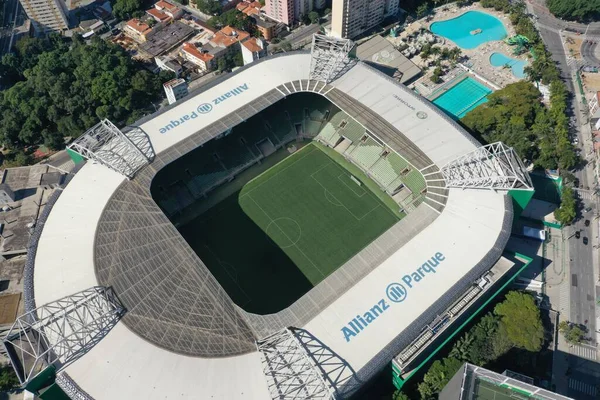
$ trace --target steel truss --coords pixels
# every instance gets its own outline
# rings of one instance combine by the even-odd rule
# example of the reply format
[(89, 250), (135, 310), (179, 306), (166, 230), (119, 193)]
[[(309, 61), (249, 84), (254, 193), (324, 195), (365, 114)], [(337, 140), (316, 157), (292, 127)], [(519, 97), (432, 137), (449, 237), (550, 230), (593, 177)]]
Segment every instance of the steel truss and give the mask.
[(57, 371), (84, 354), (108, 333), (126, 311), (111, 288), (97, 286), (57, 300), (39, 307), (17, 318), (3, 341), (4, 346), (21, 384), (26, 385), (48, 366), (53, 365)]
[(442, 171), (447, 187), (470, 188), (500, 190), (521, 189), (528, 190), (534, 188), (525, 167), (513, 148), (508, 147), (501, 142), (496, 142), (479, 148), (455, 159), (442, 168)]
[(106, 118), (88, 130), (68, 147), (85, 158), (102, 164), (124, 175), (130, 179), (143, 167), (153, 161), (155, 154), (148, 136), (140, 127), (133, 127), (123, 132), (108, 120)]
[(328, 384), (324, 375), (307, 352), (299, 340), (290, 329), (286, 328), (256, 343), (261, 356), (263, 367), (263, 371), (267, 380), (269, 391), (272, 399), (284, 400), (289, 399), (331, 399), (336, 397), (333, 388)]
[(313, 34), (311, 53), (310, 80), (317, 80), (329, 83), (345, 73), (357, 62), (355, 58), (351, 57), (350, 54), (354, 47), (354, 43), (348, 39), (340, 39), (318, 34)]

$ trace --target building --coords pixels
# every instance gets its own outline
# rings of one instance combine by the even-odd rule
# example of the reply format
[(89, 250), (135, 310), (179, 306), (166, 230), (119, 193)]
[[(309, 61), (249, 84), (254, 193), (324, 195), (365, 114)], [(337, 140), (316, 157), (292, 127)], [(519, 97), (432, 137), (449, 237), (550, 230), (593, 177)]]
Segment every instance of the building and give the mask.
[(174, 5), (163, 0), (161, 0), (154, 4), (155, 9), (164, 13), (170, 17), (174, 20), (176, 20), (180, 18), (183, 14), (183, 10), (180, 8)]
[[(77, 359), (71, 363), (54, 362), (58, 385), (69, 389), (72, 398), (86, 396), (99, 400), (174, 398), (180, 398), (249, 399), (350, 397), (388, 365), (393, 355), (403, 350), (447, 308), (456, 306), (495, 265), (515, 274), (526, 267), (510, 253), (504, 253), (516, 211), (514, 195), (532, 196), (530, 177), (515, 151), (499, 143), (483, 146), (430, 102), (348, 53), (352, 44), (315, 36), (313, 52), (292, 52), (266, 58), (211, 82), (192, 96), (128, 126), (122, 131), (105, 119), (71, 144), (68, 150), (88, 158), (38, 221), (24, 277), (26, 311), (62, 300), (74, 304), (74, 293), (111, 287), (114, 297), (93, 297), (105, 303), (122, 302), (84, 326), (83, 336), (67, 328), (49, 336), (41, 323), (34, 328), (47, 338), (50, 350), (64, 348), (65, 337), (74, 340), (63, 359)], [(406, 213), (329, 275), (289, 297), (290, 290), (304, 275), (295, 267), (283, 276), (263, 266), (243, 276), (230, 264), (215, 266), (220, 260), (197, 255), (169, 219), (218, 185), (238, 185), (243, 171), (272, 154), (275, 142), (283, 155), (301, 140), (330, 154), (345, 153), (366, 182), (402, 192)], [(362, 207), (347, 215), (341, 201), (360, 199), (366, 189), (333, 164), (326, 184), (355, 197), (328, 198), (320, 188), (319, 176), (302, 170), (303, 178), (315, 188), (322, 207), (304, 207), (303, 212), (321, 223), (333, 208), (347, 217), (372, 219), (374, 209)], [(233, 233), (249, 236), (226, 227), (217, 240), (243, 264), (247, 255)], [(258, 313), (246, 310), (255, 300), (282, 305), (279, 311)], [(305, 235), (301, 239), (328, 246), (318, 237)], [(320, 168), (319, 163), (304, 160), (306, 168)], [(287, 188), (297, 185), (295, 179), (287, 179)], [(246, 280), (258, 270), (261, 279)], [(53, 313), (47, 324), (59, 325)], [(253, 290), (250, 298), (238, 286)], [(299, 233), (293, 220), (289, 232)], [(265, 238), (264, 231), (256, 230), (256, 237)], [(78, 312), (66, 316), (84, 319)], [(325, 167), (332, 162), (323, 154)], [(229, 293), (240, 296), (237, 304)], [(439, 132), (445, 132), (442, 147)], [(261, 265), (265, 257), (255, 257)]]
[(249, 38), (250, 34), (247, 32), (233, 28), (230, 26), (224, 26), (221, 30), (217, 31), (210, 41), (213, 46), (218, 47), (226, 48), (229, 53), (233, 53), (240, 48), (236, 44), (243, 42)]
[(258, 15), (254, 15), (253, 18), (255, 24), (262, 37), (269, 42), (275, 35), (274, 31), (277, 24), (262, 16)]
[(325, 0), (266, 0), (265, 7), (265, 14), (269, 17), (288, 26), (292, 25), (313, 10), (325, 8)]
[(179, 63), (172, 59), (167, 57), (163, 58), (157, 56), (154, 59), (156, 64), (160, 70), (169, 71), (174, 72), (177, 78), (183, 72), (183, 68)]
[(157, 23), (153, 29), (158, 31), (138, 47), (141, 56), (142, 55), (147, 58), (153, 58), (165, 54), (178, 46), (186, 40), (187, 40), (196, 33), (192, 27), (179, 21), (175, 21), (164, 25)]
[(267, 55), (267, 46), (264, 40), (260, 38), (251, 38), (241, 43), (241, 48), (244, 65), (250, 64), (254, 61)]
[(367, 41), (357, 46), (356, 51), (356, 56), (361, 60), (371, 65), (392, 77), (398, 80), (403, 84), (408, 84), (421, 74), (421, 69), (415, 64), (401, 53), (387, 40), (381, 36), (376, 35)]
[(244, 42), (250, 38), (250, 34), (244, 31), (235, 29), (229, 26), (226, 26), (215, 33), (208, 43), (203, 44), (199, 43), (185, 43), (181, 50), (182, 57), (198, 66), (201, 72), (213, 70), (217, 65), (218, 59), (226, 56), (235, 54), (236, 52), (241, 51), (240, 44)]
[(439, 395), (439, 400), (484, 400), (493, 398), (499, 400), (516, 398), (521, 399), (569, 400), (573, 400), (572, 398), (566, 397), (534, 385), (532, 378), (506, 370), (501, 374), (467, 363), (465, 363), (454, 375), (443, 389)]
[(295, 18), (294, 9), (295, 11), (294, 0), (266, 0), (265, 7), (265, 12), (267, 16), (288, 26), (293, 25)]
[(173, 104), (180, 99), (188, 95), (188, 88), (187, 83), (184, 79), (178, 78), (179, 79), (174, 79), (167, 82), (163, 84), (163, 87), (167, 97), (169, 104)]
[(20, 0), (22, 6), (31, 22), (32, 20), (34, 33), (41, 36), (49, 33), (66, 31), (69, 27), (68, 16), (68, 11), (63, 0)]
[(140, 20), (136, 18), (127, 21), (123, 29), (123, 33), (134, 40), (139, 43), (144, 43), (157, 32), (159, 24), (156, 24), (155, 27), (150, 27), (147, 23)]
[(375, 0), (371, 1), (365, 0), (333, 0), (332, 7), (332, 19), (331, 32), (333, 36), (344, 38), (354, 38), (369, 29), (381, 23), (386, 16), (394, 15), (398, 12), (399, 6), (399, 0)]
[(172, 17), (171, 17), (162, 11), (155, 8), (152, 8), (148, 10), (147, 9), (146, 14), (147, 14), (153, 18), (157, 23), (161, 23), (165, 24), (172, 20)]
[(261, 3), (257, 1), (250, 2), (248, 1), (242, 1), (236, 5), (236, 9), (241, 12), (249, 16), (253, 16), (259, 14), (262, 7), (263, 7)]
[(0, 206), (3, 206), (9, 203), (10, 203), (14, 202), (16, 198), (14, 193), (13, 191), (7, 183), (0, 183)]
[(200, 71), (203, 72), (210, 71), (216, 67), (216, 59), (214, 50), (211, 55), (212, 46), (206, 45), (204, 46), (208, 48), (197, 47), (195, 43), (185, 43), (181, 50), (181, 56), (185, 59), (189, 61), (198, 66)]

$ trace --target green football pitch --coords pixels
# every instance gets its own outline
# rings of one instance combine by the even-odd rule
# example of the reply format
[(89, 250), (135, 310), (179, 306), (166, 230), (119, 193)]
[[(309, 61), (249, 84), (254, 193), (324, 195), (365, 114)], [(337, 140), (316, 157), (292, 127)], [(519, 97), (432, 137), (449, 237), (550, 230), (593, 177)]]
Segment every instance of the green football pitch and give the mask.
[(532, 398), (528, 392), (520, 390), (516, 388), (512, 389), (494, 384), (481, 379), (477, 379), (473, 399), (476, 400), (526, 400)]
[(235, 302), (247, 311), (260, 314), (274, 313), (288, 306), (317, 284), (398, 221), (403, 215), (397, 211), (398, 206), (356, 167), (331, 150), (312, 142), (248, 182), (240, 191), (222, 201), (180, 229), (183, 235)]

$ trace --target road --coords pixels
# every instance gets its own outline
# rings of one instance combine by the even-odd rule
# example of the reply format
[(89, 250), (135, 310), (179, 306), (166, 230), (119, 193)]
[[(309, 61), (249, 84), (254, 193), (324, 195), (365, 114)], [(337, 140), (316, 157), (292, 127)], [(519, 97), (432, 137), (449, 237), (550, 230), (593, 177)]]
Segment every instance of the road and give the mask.
[(584, 40), (581, 47), (581, 53), (586, 63), (587, 64), (596, 66), (600, 66), (600, 60), (597, 56), (597, 46), (598, 42), (595, 40)]
[[(559, 393), (582, 399), (598, 398), (598, 393), (594, 383), (599, 379), (589, 373), (600, 365), (596, 363), (598, 353), (596, 332), (597, 328), (596, 292), (597, 274), (596, 267), (598, 254), (594, 254), (596, 246), (599, 242), (598, 235), (598, 221), (596, 217), (600, 211), (597, 197), (588, 192), (584, 195), (579, 196), (581, 207), (577, 221), (565, 230), (569, 251), (568, 292), (567, 307), (561, 319), (585, 326), (587, 330), (587, 336), (590, 340), (587, 351), (594, 355), (586, 360), (570, 346), (568, 353), (561, 354), (554, 364), (554, 382)], [(536, 17), (536, 24), (545, 43), (561, 71), (562, 77), (572, 95), (568, 111), (573, 127), (573, 135), (579, 139), (582, 157), (593, 154), (590, 128), (587, 118), (581, 111), (582, 106), (579, 91), (574, 82), (575, 65), (567, 65), (567, 59), (560, 34), (560, 30), (577, 31), (589, 38), (600, 34), (600, 23), (586, 25), (561, 21), (552, 16), (545, 7), (544, 0), (529, 0), (527, 4), (528, 11)], [(581, 186), (593, 190), (597, 185), (594, 176), (592, 157), (585, 166), (574, 172)], [(595, 60), (595, 44), (586, 43), (582, 48), (586, 61)], [(588, 245), (583, 242), (583, 237), (588, 237)], [(589, 227), (584, 226), (586, 219), (590, 221)], [(576, 230), (580, 232), (579, 240), (575, 235)], [(589, 206), (593, 210), (584, 212)]]
[[(594, 211), (580, 216), (570, 229), (579, 230), (581, 234), (581, 240), (573, 236), (569, 239), (570, 269), (570, 314), (568, 318), (572, 322), (586, 326), (595, 343), (596, 320), (595, 283), (593, 246), (598, 243), (597, 234), (591, 228), (598, 223), (592, 218), (597, 211), (596, 200), (581, 199), (584, 208), (592, 207)], [(573, 72), (567, 64), (564, 47), (558, 30), (567, 26), (574, 30), (573, 25), (577, 28), (582, 28), (581, 24), (568, 24), (555, 18), (544, 10), (539, 3), (529, 3), (528, 8), (531, 14), (538, 16), (537, 21), (542, 22), (544, 26), (539, 26), (540, 33), (549, 51), (553, 54), (553, 59), (558, 63), (562, 77), (570, 92), (574, 95), (569, 108), (569, 115), (574, 123), (580, 146), (584, 146), (581, 154), (588, 154), (587, 145), (591, 145), (589, 137), (584, 137), (583, 133), (587, 120), (582, 114), (579, 108), (580, 102), (574, 99), (576, 94), (573, 79)], [(586, 167), (574, 173), (583, 187), (591, 188), (595, 187), (592, 168)], [(595, 222), (588, 227), (584, 227), (586, 218)], [(589, 241), (588, 245), (583, 244), (584, 235)], [(600, 23), (597, 27), (600, 31)], [(572, 231), (568, 231), (570, 236)]]

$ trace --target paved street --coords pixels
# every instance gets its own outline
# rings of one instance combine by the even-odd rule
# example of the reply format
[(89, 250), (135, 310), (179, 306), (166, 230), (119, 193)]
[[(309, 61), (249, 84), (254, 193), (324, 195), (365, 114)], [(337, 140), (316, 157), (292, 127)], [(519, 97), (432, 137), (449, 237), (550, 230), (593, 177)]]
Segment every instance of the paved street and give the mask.
[(598, 43), (595, 39), (594, 41), (588, 40), (583, 41), (581, 49), (581, 53), (586, 63), (592, 65), (600, 66), (600, 59), (598, 58), (597, 51), (598, 50), (597, 45)]
[[(583, 215), (569, 228), (567, 238), (575, 231), (580, 231), (581, 239), (577, 239), (573, 236), (569, 239), (570, 269), (569, 273), (570, 283), (570, 311), (568, 316), (563, 315), (564, 319), (568, 318), (572, 322), (586, 326), (594, 344), (596, 344), (596, 322), (595, 279), (593, 246), (598, 243), (597, 230), (597, 222), (593, 217), (598, 211), (595, 199), (579, 198), (585, 207), (593, 207), (592, 212)], [(541, 0), (528, 4), (529, 11), (538, 17), (538, 22), (543, 22), (546, 27), (540, 27), (540, 33), (546, 45), (561, 69), (563, 78), (569, 89), (576, 97), (571, 103), (570, 115), (575, 118), (579, 142), (584, 146), (583, 154), (587, 154), (592, 145), (590, 136), (582, 134), (586, 132), (587, 120), (583, 119), (579, 107), (581, 103), (577, 98), (579, 92), (575, 89), (572, 72), (567, 63), (565, 52), (558, 29), (569, 27), (571, 29), (582, 29), (584, 33), (587, 25), (566, 23), (553, 17), (540, 4)], [(592, 168), (585, 168), (574, 173), (584, 187), (595, 187)], [(593, 32), (600, 31), (600, 25), (587, 29)], [(585, 219), (593, 220), (589, 227), (585, 227)], [(588, 237), (589, 242), (586, 246), (583, 242), (583, 237)]]

